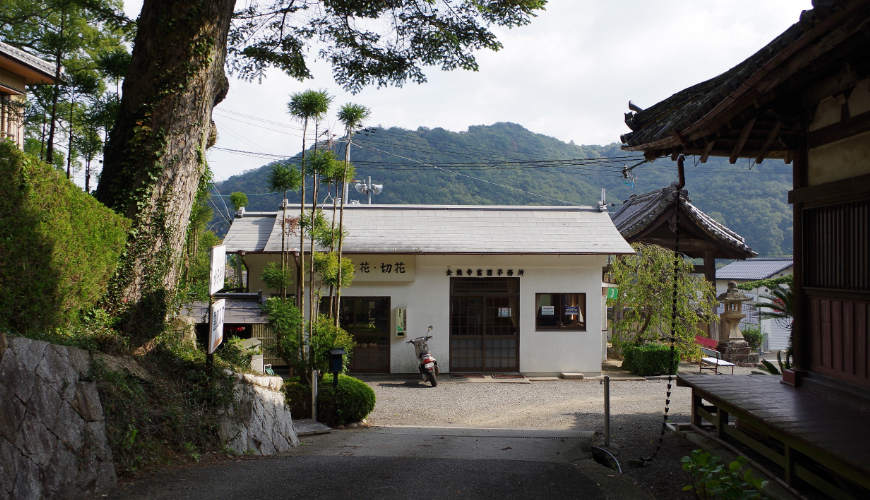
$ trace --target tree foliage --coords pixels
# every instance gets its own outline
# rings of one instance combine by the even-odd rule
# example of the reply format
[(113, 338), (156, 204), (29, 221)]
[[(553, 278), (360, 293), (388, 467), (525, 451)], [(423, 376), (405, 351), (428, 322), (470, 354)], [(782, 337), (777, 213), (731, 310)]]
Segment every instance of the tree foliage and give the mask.
[[(4, 0), (0, 9), (0, 40), (52, 63), (55, 67), (56, 84), (29, 88), (29, 106), (27, 112), (27, 137), (39, 143), (39, 148), (31, 146), (30, 150), (46, 161), (68, 170), (68, 177), (81, 167), (80, 157), (86, 163), (90, 174), (90, 164), (101, 152), (102, 144), (111, 122), (88, 119), (106, 93), (106, 81), (110, 78), (107, 64), (114, 64), (115, 72), (125, 71), (123, 60), (129, 61), (129, 55), (121, 43), (130, 40), (132, 26), (121, 12), (122, 4), (115, 0)], [(56, 163), (57, 156), (63, 159)]]
[(267, 2), (249, 2), (237, 12), (229, 38), (229, 58), (232, 71), (246, 79), (262, 78), (267, 67), (277, 67), (290, 76), (300, 80), (312, 77), (308, 60), (310, 48), (319, 58), (331, 62), (334, 79), (348, 91), (357, 92), (367, 85), (400, 86), (408, 80), (418, 83), (427, 81), (423, 71), (424, 66), (438, 66), (443, 70), (462, 69), (476, 71), (479, 66), (472, 52), (483, 49), (498, 50), (503, 47), (490, 30), (490, 26), (516, 27), (528, 24), (537, 10), (542, 10), (547, 0), (497, 0), (485, 2), (470, 0), (404, 0), (381, 2), (352, 0), (297, 2), (293, 0), (271, 0)]
[(247, 196), (242, 192), (234, 192), (230, 194), (230, 202), (233, 207), (235, 211), (239, 211), (242, 207), (247, 207), (249, 203)]
[[(683, 257), (674, 258), (674, 252), (658, 246), (634, 243), (635, 255), (617, 256), (612, 265), (611, 271), (619, 289), (618, 299), (608, 299), (608, 304), (622, 311), (622, 317), (617, 317), (613, 323), (615, 344), (638, 344), (670, 338), (673, 323), (676, 339), (676, 348), (683, 357), (696, 353), (694, 337), (699, 334), (697, 323), (714, 321), (715, 291), (712, 285), (701, 276), (693, 275), (693, 265)], [(677, 265), (676, 288), (676, 318), (673, 322), (674, 294), (674, 269)]]

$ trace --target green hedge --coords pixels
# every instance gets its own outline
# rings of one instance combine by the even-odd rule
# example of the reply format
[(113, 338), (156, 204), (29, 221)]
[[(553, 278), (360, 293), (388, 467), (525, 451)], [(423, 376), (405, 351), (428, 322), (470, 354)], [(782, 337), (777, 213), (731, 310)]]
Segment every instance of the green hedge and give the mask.
[[(352, 422), (359, 422), (371, 413), (374, 408), (376, 400), (374, 390), (366, 384), (358, 379), (343, 374), (339, 375), (338, 386), (338, 405), (336, 405), (332, 374), (327, 374), (320, 383), (318, 393), (318, 421), (330, 425), (341, 425)], [(297, 379), (285, 382), (284, 390), (288, 405), (294, 418), (311, 418), (311, 387), (300, 383)]]
[(102, 205), (52, 167), (20, 151), (10, 140), (0, 140), (0, 223), (0, 328), (21, 333), (49, 331), (76, 321), (81, 310), (91, 308), (102, 296), (126, 242), (127, 221)]
[(669, 363), (671, 352), (671, 346), (657, 343), (645, 343), (647, 344), (629, 345), (623, 347), (623, 368), (637, 375), (644, 376), (667, 374), (669, 366), (673, 368), (670, 374), (676, 374), (678, 369), (679, 359), (677, 351), (673, 351), (673, 364)]
[(751, 324), (742, 324), (740, 328), (741, 333), (751, 349), (756, 352), (762, 345), (764, 340), (764, 334), (761, 327), (759, 325)]

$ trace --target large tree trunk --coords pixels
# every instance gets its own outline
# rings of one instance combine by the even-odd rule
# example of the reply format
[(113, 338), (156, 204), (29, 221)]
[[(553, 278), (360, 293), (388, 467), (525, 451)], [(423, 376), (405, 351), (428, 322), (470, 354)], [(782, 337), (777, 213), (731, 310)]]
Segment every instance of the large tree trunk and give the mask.
[(99, 200), (132, 220), (127, 249), (110, 287), (107, 306), (116, 312), (132, 307), (126, 323), (128, 332), (136, 331), (140, 341), (157, 332), (165, 319), (178, 276), (189, 218), (201, 177), (207, 168), (205, 150), (214, 141), (212, 109), (226, 95), (228, 84), (224, 71), (227, 36), (235, 0), (145, 0), (139, 20), (130, 69), (125, 80), (120, 112), (105, 152), (105, 164), (96, 195)]

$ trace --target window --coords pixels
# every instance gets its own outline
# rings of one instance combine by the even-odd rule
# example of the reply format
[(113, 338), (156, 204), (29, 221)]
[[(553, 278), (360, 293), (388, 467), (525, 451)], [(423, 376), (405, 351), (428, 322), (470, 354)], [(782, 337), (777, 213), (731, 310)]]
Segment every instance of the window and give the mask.
[(536, 295), (536, 330), (558, 330), (565, 329), (586, 330), (585, 315), (585, 309), (586, 303), (585, 294), (555, 293), (541, 293)]

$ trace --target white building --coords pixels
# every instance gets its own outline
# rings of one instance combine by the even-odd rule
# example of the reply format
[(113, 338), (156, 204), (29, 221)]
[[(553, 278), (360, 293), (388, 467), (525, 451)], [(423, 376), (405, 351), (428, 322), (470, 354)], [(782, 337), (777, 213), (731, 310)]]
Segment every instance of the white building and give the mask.
[[(775, 278), (793, 274), (793, 257), (783, 257), (781, 258), (753, 258), (742, 261), (736, 261), (716, 271), (716, 295), (726, 292), (728, 281), (734, 281), (738, 284), (765, 279)], [(743, 305), (746, 316), (742, 323), (760, 324), (762, 331), (766, 334), (763, 349), (772, 351), (787, 349), (791, 332), (789, 325), (784, 322), (771, 319), (759, 320), (754, 306), (754, 302), (771, 302), (760, 295), (770, 293), (768, 288), (756, 288), (747, 292), (754, 295), (757, 300)], [(719, 312), (721, 313), (723, 305), (719, 304)]]
[[(605, 304), (601, 279), (607, 255), (634, 253), (612, 223), (607, 213), (592, 207), (350, 205), (346, 209), (344, 255), (354, 261), (355, 277), (352, 286), (342, 291), (341, 326), (355, 336), (357, 343), (351, 366), (353, 372), (416, 373), (413, 347), (405, 343), (408, 338), (426, 334), (427, 326), (433, 326), (429, 346), (444, 372), (519, 372), (532, 375), (577, 372), (596, 376), (601, 371)], [(235, 219), (224, 241), (229, 253), (244, 253), (248, 291), (272, 295), (260, 278), (267, 263), (280, 261), (281, 233), (279, 213), (247, 213)], [(298, 251), (298, 235), (287, 238), (287, 250)], [(401, 314), (406, 317), (406, 337), (396, 320)]]

